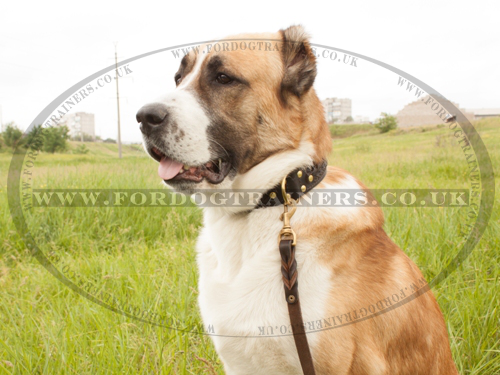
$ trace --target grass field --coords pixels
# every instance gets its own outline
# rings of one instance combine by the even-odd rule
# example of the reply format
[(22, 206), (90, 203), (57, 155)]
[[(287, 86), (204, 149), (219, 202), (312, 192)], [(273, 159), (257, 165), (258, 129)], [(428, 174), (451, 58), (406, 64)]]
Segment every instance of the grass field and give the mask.
[[(222, 366), (208, 337), (152, 326), (110, 311), (76, 294), (53, 276), (33, 258), (17, 234), (7, 206), (6, 177), (11, 155), (4, 151), (0, 156), (0, 351), (0, 374), (223, 374)], [(194, 244), (201, 222), (201, 211), (196, 208), (149, 208), (38, 208), (27, 217), (31, 232), (43, 252), (58, 254), (57, 267), (71, 269), (79, 278), (90, 281), (101, 290), (110, 291), (116, 298), (166, 315), (186, 325), (200, 324), (196, 303), (197, 291), (197, 276), (194, 253)], [(371, 188), (468, 188), (467, 167), (463, 154), (446, 127), (432, 127), (424, 129), (397, 130), (382, 136), (369, 131), (351, 134), (333, 141), (334, 150), (328, 162), (348, 170)], [(461, 374), (500, 374), (499, 279), (500, 217), (497, 198), (492, 218), (480, 243), (455, 272), (433, 290), (445, 315), (454, 358)], [(34, 176), (34, 188), (160, 188), (160, 182), (156, 172), (157, 165), (135, 147), (125, 147), (123, 160), (116, 159), (116, 144), (87, 144), (91, 151), (86, 155), (62, 154), (43, 154), (37, 158)], [(466, 213), (458, 208), (389, 208), (384, 208), (387, 234), (420, 266), (428, 282), (451, 260), (458, 250), (458, 234)], [(497, 175), (500, 171), (500, 119), (490, 119), (474, 123), (487, 146)]]
[(353, 136), (357, 136), (374, 135), (380, 132), (376, 129), (375, 129), (373, 125), (367, 124), (359, 124), (341, 125), (337, 125), (333, 124), (329, 126), (331, 135), (333, 139), (341, 138), (345, 138)]

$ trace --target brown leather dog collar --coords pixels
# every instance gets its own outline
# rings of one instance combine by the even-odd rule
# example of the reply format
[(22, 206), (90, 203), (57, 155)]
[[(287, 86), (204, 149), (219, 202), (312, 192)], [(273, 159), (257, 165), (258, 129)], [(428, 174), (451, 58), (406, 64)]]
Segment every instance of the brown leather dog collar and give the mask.
[[(315, 163), (311, 166), (308, 166), (296, 169), (288, 174), (286, 180), (286, 190), (290, 195), (292, 199), (297, 200), (315, 187), (321, 182), (326, 175), (328, 162), (325, 160), (319, 164)], [(255, 208), (272, 207), (282, 205), (284, 201), (281, 190), (281, 183), (264, 193), (259, 202)]]

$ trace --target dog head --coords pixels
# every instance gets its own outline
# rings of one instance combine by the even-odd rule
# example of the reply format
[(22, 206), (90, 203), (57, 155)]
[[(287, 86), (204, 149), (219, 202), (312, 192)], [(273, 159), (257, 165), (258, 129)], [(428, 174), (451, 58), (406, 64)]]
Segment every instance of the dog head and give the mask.
[(181, 192), (190, 193), (203, 189), (241, 189), (245, 188), (266, 189), (272, 187), (293, 169), (319, 162), (329, 154), (331, 141), (322, 106), (312, 86), (316, 76), (316, 60), (307, 35), (301, 26), (293, 26), (277, 33), (241, 35), (203, 45), (197, 50), (193, 50), (183, 58), (175, 77), (176, 89), (156, 102), (143, 106), (137, 114), (146, 150), (150, 156), (159, 162), (159, 174), (166, 184)]

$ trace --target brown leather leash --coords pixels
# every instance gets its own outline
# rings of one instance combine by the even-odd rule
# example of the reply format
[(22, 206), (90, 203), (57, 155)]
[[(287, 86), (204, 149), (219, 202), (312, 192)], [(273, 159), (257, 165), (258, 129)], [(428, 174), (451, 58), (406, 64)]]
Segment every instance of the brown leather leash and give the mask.
[[(290, 220), (296, 210), (293, 200), (287, 196), (284, 188), (285, 182), (284, 178), (283, 183), (284, 196), (285, 200), (283, 213), (280, 217), (284, 224), (279, 236), (279, 249), (281, 257), (281, 270), (285, 293), (285, 299), (288, 305), (289, 316), (296, 348), (304, 375), (316, 375), (303, 321), (298, 290), (298, 276), (297, 263), (295, 257), (296, 234), (291, 227)], [(290, 211), (287, 207), (292, 206)]]
[[(265, 194), (257, 207), (273, 206), (279, 204), (283, 204), (284, 210), (280, 218), (283, 222), (283, 227), (279, 234), (278, 240), (281, 259), (281, 270), (285, 293), (285, 299), (287, 303), (293, 335), (300, 362), (304, 375), (315, 375), (315, 371), (313, 361), (306, 334), (302, 315), (298, 290), (298, 276), (297, 263), (295, 257), (296, 235), (291, 226), (290, 221), (296, 210), (296, 200), (316, 186), (326, 176), (327, 163), (325, 160), (322, 164), (313, 166), (308, 168), (295, 170), (286, 176), (282, 181), (280, 186), (272, 189)], [(287, 184), (291, 185), (291, 189), (287, 193)], [(276, 193), (280, 187), (281, 194)], [(278, 203), (274, 202), (278, 197)]]

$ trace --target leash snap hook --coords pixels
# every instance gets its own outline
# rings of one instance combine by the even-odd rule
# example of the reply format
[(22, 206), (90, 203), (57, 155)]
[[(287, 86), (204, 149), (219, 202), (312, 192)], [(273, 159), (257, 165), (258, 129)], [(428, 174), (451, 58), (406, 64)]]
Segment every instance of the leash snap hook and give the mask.
[[(296, 210), (295, 201), (291, 199), (290, 195), (286, 193), (286, 175), (283, 180), (281, 185), (284, 202), (284, 212), (280, 216), (280, 220), (283, 221), (283, 227), (280, 232), (278, 238), (278, 243), (283, 239), (292, 239), (292, 245), (296, 246), (296, 235), (291, 226), (290, 221)], [(289, 206), (291, 206), (291, 210), (289, 212)]]

